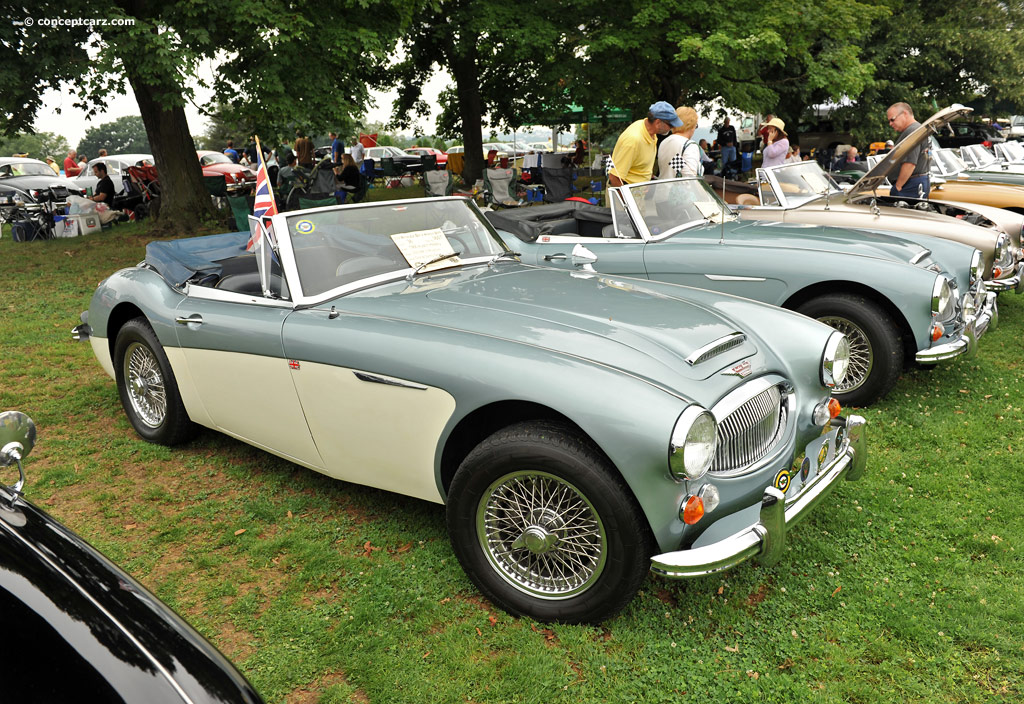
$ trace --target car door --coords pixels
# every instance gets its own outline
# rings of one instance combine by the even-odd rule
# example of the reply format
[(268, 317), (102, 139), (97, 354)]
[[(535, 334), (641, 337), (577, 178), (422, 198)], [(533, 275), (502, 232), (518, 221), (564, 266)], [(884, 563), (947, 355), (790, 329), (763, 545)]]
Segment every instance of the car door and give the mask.
[(404, 378), (391, 369), (415, 367), (416, 359), (388, 347), (389, 331), (402, 323), (389, 319), (337, 310), (333, 305), (296, 310), (286, 318), (282, 334), (284, 347), (293, 364), (290, 372), (312, 435), (325, 466), (324, 473), (336, 478), (437, 502), (443, 501), (435, 477), (435, 461), (442, 432), (455, 410), (455, 400), (447, 391)]
[(281, 329), (292, 308), (290, 302), (218, 289), (192, 285), (175, 310), (175, 331), (190, 379), (178, 381), (184, 393), (195, 393), (216, 429), (311, 468), (321, 469), (323, 464), (305, 420), (291, 376), (290, 360), (285, 356)]

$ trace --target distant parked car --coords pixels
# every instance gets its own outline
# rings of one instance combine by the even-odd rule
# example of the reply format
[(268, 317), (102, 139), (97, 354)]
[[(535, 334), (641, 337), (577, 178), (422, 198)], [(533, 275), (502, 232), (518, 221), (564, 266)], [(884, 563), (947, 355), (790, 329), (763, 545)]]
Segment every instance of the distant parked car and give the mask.
[(439, 165), (446, 165), (448, 159), (446, 152), (432, 147), (420, 147), (416, 146), (403, 150), (407, 153), (419, 157), (426, 155), (434, 155), (436, 158), (436, 163)]
[(228, 195), (239, 195), (248, 193), (254, 188), (256, 180), (256, 173), (247, 167), (233, 162), (224, 153), (213, 151), (198, 151), (197, 155), (204, 176), (221, 176), (225, 179)]
[(396, 165), (402, 167), (403, 172), (418, 172), (422, 170), (422, 162), (418, 156), (407, 152), (397, 147), (391, 146), (378, 146), (365, 149), (364, 158), (373, 159), (375, 163), (375, 168), (380, 170), (383, 158), (389, 158), (394, 159)]
[(949, 123), (937, 131), (936, 138), (940, 146), (957, 148), (965, 145), (980, 144), (989, 147), (994, 143), (1005, 141), (1005, 137), (988, 124), (958, 121)]
[(0, 412), (0, 467), (19, 466), (19, 481), (10, 487), (0, 480), (0, 600), (6, 632), (3, 662), (6, 673), (2, 698), (4, 702), (75, 702), (191, 704), (259, 704), (263, 699), (222, 654), (170, 608), (75, 533), (23, 497), (24, 475), (21, 464), (36, 442), (36, 425), (23, 412)]
[(93, 173), (93, 166), (99, 163), (103, 163), (114, 186), (115, 195), (114, 208), (119, 209), (130, 209), (142, 201), (141, 194), (127, 192), (124, 186), (124, 179), (128, 178), (127, 169), (134, 166), (154, 166), (153, 154), (119, 154), (96, 158), (91, 160), (81, 174), (73, 179), (82, 189), (92, 188), (94, 192), (99, 179)]
[[(4, 196), (4, 200), (19, 201), (31, 206), (44, 203), (52, 205), (66, 201), (69, 195), (85, 195), (85, 190), (72, 180), (58, 175), (44, 162), (29, 158), (5, 157), (0, 159), (0, 196)], [(12, 208), (0, 205), (0, 221), (5, 221)]]

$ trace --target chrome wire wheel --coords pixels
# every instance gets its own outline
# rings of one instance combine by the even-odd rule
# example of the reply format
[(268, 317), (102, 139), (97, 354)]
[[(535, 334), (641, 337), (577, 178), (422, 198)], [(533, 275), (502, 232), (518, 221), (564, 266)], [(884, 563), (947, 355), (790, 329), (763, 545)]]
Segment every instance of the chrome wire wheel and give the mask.
[(128, 398), (135, 413), (144, 424), (152, 428), (158, 428), (164, 421), (167, 414), (167, 402), (165, 384), (157, 358), (149, 347), (138, 342), (131, 342), (124, 355), (123, 372)]
[(565, 599), (584, 592), (594, 585), (604, 569), (608, 553), (608, 543), (603, 524), (592, 503), (572, 484), (552, 474), (535, 471), (520, 471), (502, 476), (483, 493), (478, 505), (476, 522), (478, 539), (489, 562), (503, 579), (521, 592), (544, 599)]
[(838, 384), (834, 387), (834, 393), (848, 392), (858, 388), (866, 382), (872, 370), (874, 359), (873, 349), (869, 337), (862, 328), (847, 318), (835, 316), (824, 316), (816, 319), (846, 335), (850, 346), (850, 359), (846, 375), (842, 383)]

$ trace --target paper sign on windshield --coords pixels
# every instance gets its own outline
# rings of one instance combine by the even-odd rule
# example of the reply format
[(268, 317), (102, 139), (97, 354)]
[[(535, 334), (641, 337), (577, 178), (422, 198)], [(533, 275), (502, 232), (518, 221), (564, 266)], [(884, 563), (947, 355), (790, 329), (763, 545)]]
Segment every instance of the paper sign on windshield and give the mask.
[[(425, 263), (447, 255), (455, 255), (453, 248), (441, 229), (434, 228), (426, 230), (408, 232), (391, 235), (392, 239), (410, 266), (415, 268)], [(461, 261), (456, 255), (436, 262), (420, 271), (427, 272), (454, 266), (460, 265)]]
[(719, 203), (710, 201), (695, 201), (693, 204), (700, 212), (704, 218), (714, 223), (719, 223), (723, 222), (724, 214), (722, 209)]

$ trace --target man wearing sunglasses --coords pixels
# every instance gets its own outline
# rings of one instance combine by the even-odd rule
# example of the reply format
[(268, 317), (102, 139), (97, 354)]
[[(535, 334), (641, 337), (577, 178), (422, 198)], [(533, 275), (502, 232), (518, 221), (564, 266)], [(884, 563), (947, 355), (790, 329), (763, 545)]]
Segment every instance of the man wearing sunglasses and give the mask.
[(651, 180), (657, 151), (657, 136), (668, 134), (672, 128), (681, 126), (682, 122), (677, 115), (673, 106), (665, 101), (658, 101), (650, 106), (647, 117), (633, 123), (619, 136), (612, 154), (612, 165), (608, 177), (608, 185), (614, 187), (620, 186), (626, 183), (637, 183)]
[[(889, 178), (894, 183), (889, 195), (913, 198), (928, 198), (930, 187), (930, 169), (927, 140), (923, 140), (901, 157), (895, 178)], [(909, 135), (922, 126), (914, 117), (912, 108), (907, 103), (899, 102), (890, 106), (887, 111), (888, 124), (900, 134), (894, 143), (898, 146)]]

